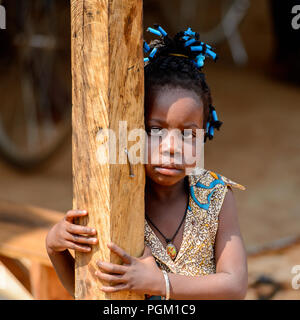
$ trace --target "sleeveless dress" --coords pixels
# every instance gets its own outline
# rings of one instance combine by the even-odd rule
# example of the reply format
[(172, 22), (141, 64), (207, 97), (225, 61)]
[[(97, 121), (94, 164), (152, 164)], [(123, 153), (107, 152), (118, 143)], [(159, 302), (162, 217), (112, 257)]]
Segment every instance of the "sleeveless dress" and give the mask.
[[(199, 174), (187, 176), (189, 187), (189, 201), (184, 226), (183, 237), (181, 246), (174, 261), (173, 261), (166, 251), (161, 242), (145, 219), (144, 243), (151, 248), (152, 253), (159, 268), (168, 272), (173, 273), (190, 276), (207, 275), (207, 274), (216, 273), (216, 267), (214, 253), (215, 240), (218, 228), (218, 216), (222, 206), (223, 201), (228, 190), (228, 186), (240, 189), (245, 191), (245, 187), (217, 173), (201, 168)], [(155, 296), (145, 295), (145, 300), (160, 300), (165, 298), (159, 296)]]

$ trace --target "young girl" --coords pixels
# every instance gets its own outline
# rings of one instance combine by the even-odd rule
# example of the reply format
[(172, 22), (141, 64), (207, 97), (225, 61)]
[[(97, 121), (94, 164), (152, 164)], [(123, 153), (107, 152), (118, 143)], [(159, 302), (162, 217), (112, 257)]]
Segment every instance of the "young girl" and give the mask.
[[(145, 249), (142, 257), (136, 258), (129, 255), (114, 243), (107, 244), (109, 248), (123, 259), (123, 265), (117, 265), (102, 261), (96, 262), (99, 268), (95, 274), (103, 282), (107, 282), (108, 286), (102, 286), (103, 292), (116, 292), (124, 289), (145, 294), (146, 299), (244, 299), (247, 289), (247, 259), (238, 221), (236, 206), (232, 187), (244, 190), (244, 187), (221, 175), (205, 169), (200, 169), (187, 164), (187, 161), (179, 164), (173, 160), (178, 157), (183, 157), (187, 149), (195, 154), (196, 142), (195, 129), (205, 129), (204, 142), (213, 138), (215, 128), (219, 129), (222, 123), (218, 119), (204, 75), (201, 71), (206, 57), (217, 58), (211, 47), (199, 41), (199, 34), (193, 32), (190, 28), (184, 32), (179, 32), (172, 40), (160, 26), (155, 25), (156, 30), (149, 27), (148, 31), (157, 34), (161, 39), (151, 42), (150, 46), (144, 42), (144, 51), (151, 53), (145, 60), (145, 125), (148, 135), (148, 153), (150, 161), (145, 166), (146, 175), (145, 202)], [(74, 296), (74, 260), (68, 249), (90, 252), (90, 245), (97, 244), (96, 230), (73, 224), (73, 218), (89, 214), (85, 211), (69, 210), (62, 221), (52, 227), (47, 236), (46, 245), (48, 254), (61, 281), (67, 290)], [(159, 145), (155, 150), (150, 150), (151, 140), (157, 136), (161, 139)], [(167, 139), (168, 133), (175, 130), (181, 132), (171, 139)], [(185, 170), (190, 167), (194, 168), (194, 174), (187, 175)], [(153, 159), (160, 159), (155, 165)]]

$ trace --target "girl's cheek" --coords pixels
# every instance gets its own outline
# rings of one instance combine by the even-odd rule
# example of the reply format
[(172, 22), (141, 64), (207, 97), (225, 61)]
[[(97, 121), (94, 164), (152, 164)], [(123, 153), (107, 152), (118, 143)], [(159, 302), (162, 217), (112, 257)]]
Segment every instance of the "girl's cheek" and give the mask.
[(148, 165), (152, 165), (159, 164), (159, 147), (154, 145), (153, 144), (151, 148), (151, 138), (152, 137), (148, 136), (147, 148), (148, 152), (148, 157), (147, 161)]
[(196, 145), (195, 143), (187, 142), (189, 143), (184, 143), (184, 147), (183, 152), (184, 158), (183, 160), (186, 167), (192, 167), (195, 165), (196, 161)]

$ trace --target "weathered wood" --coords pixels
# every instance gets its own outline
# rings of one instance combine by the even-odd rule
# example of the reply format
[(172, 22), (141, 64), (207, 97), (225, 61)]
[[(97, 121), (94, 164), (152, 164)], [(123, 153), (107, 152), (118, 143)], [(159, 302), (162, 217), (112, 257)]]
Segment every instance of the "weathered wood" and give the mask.
[[(73, 299), (60, 282), (46, 251), (45, 242), (46, 236), (50, 228), (64, 217), (65, 213), (55, 211), (41, 208), (30, 205), (13, 203), (1, 200), (0, 205), (0, 260), (8, 269), (23, 285), (33, 296), (36, 299), (54, 300), (67, 299)], [(24, 268), (17, 259), (23, 260), (24, 258), (30, 263)], [(73, 252), (70, 253), (74, 256)]]
[[(98, 233), (99, 245), (94, 247), (91, 253), (76, 253), (75, 274), (75, 299), (143, 299), (143, 296), (127, 292), (107, 294), (100, 290), (103, 283), (93, 275), (97, 268), (96, 263), (98, 259), (115, 263), (121, 263), (120, 259), (106, 247), (111, 240), (135, 257), (141, 256), (144, 246), (144, 166), (140, 163), (132, 166), (135, 177), (131, 179), (127, 162), (118, 165), (118, 152), (116, 164), (100, 164), (99, 159), (107, 159), (110, 150), (107, 139), (102, 134), (104, 129), (112, 129), (118, 138), (119, 121), (127, 121), (127, 129), (144, 128), (144, 87), (142, 7), (142, 0), (71, 0), (72, 41), (72, 91), (73, 103), (72, 118), (73, 134), (72, 145), (73, 167), (73, 209), (88, 209), (89, 217), (82, 218), (78, 223), (95, 227)], [(129, 152), (132, 144), (128, 143)], [(101, 147), (102, 151), (97, 150)]]

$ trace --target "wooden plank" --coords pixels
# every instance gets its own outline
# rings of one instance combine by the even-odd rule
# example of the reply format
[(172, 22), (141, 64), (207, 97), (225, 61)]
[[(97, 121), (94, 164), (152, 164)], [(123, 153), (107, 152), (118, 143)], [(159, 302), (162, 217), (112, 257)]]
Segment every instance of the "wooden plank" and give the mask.
[[(127, 129), (144, 128), (144, 85), (142, 8), (143, 4), (142, 0), (71, 0), (72, 44), (72, 94), (73, 100), (72, 121), (73, 131), (72, 144), (73, 166), (73, 209), (87, 209), (89, 213), (88, 217), (82, 218), (78, 223), (96, 228), (99, 238), (99, 246), (94, 246), (91, 253), (76, 253), (75, 274), (75, 299), (143, 299), (144, 296), (126, 292), (107, 294), (100, 290), (102, 282), (94, 276), (98, 259), (120, 264), (121, 260), (106, 247), (111, 240), (134, 256), (141, 256), (144, 246), (144, 166), (140, 163), (133, 165), (134, 178), (129, 177), (129, 168), (125, 157), (125, 164), (100, 164), (99, 158), (108, 159), (109, 148), (107, 139), (102, 135), (105, 129), (111, 129), (118, 135), (119, 121), (127, 121)], [(129, 152), (132, 144), (127, 143)]]
[[(35, 299), (47, 299), (51, 300), (62, 299), (73, 299), (62, 285), (59, 280), (53, 268), (45, 247), (45, 242), (46, 236), (51, 226), (61, 220), (65, 214), (57, 211), (44, 209), (30, 205), (13, 203), (1, 200), (0, 205), (0, 259), (2, 262), (23, 285), (28, 291), (32, 293)], [(29, 259), (30, 263), (29, 267), (24, 267), (18, 259), (24, 258)]]
[(58, 276), (53, 268), (45, 265), (43, 265), (37, 262), (33, 261), (31, 265), (30, 271), (31, 287), (31, 291), (34, 299), (39, 300), (73, 300), (73, 298), (63, 286), (59, 280)]
[(27, 291), (31, 293), (30, 275), (29, 272), (28, 268), (20, 261), (19, 260), (0, 255), (0, 263), (2, 263), (16, 278), (24, 287)]
[(34, 298), (31, 294), (23, 285), (5, 265), (0, 261), (0, 299), (9, 300), (31, 300)]
[(50, 266), (52, 265), (47, 253), (45, 246), (45, 240), (50, 227), (63, 218), (64, 213), (45, 209), (34, 206), (23, 204), (17, 204), (5, 201), (0, 201), (0, 254), (10, 258), (18, 259), (25, 258), (37, 261), (42, 264)]

